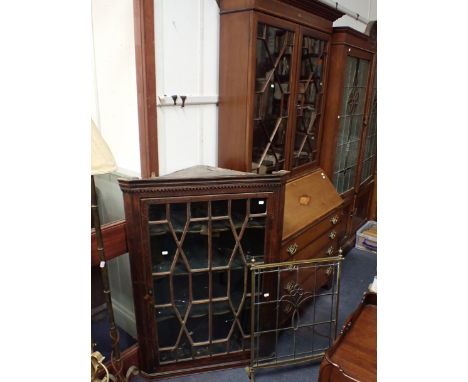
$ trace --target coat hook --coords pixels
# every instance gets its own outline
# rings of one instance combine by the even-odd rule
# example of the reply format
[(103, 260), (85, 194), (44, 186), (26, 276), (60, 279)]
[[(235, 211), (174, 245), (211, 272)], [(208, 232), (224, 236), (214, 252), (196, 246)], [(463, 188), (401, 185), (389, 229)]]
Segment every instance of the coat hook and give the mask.
[(181, 107), (183, 108), (185, 105), (185, 103), (187, 96), (180, 96), (181, 100), (182, 98), (182, 103)]
[(179, 96), (175, 95), (172, 95), (171, 98), (173, 99), (174, 105), (177, 105), (177, 97)]

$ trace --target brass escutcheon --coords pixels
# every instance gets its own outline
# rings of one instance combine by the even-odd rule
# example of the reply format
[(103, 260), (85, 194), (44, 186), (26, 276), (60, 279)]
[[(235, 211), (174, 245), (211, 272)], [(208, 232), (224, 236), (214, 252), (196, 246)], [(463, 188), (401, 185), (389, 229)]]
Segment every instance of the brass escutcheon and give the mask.
[(299, 247), (297, 243), (292, 243), (294, 244), (289, 245), (287, 249), (287, 253), (288, 251), (289, 255), (291, 255), (295, 254), (297, 252), (298, 248)]

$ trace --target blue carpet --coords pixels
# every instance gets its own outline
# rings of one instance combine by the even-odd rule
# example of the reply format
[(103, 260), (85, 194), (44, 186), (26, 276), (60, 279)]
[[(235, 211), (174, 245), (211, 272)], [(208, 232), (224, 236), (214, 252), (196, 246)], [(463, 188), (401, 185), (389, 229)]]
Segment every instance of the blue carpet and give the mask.
[[(356, 309), (369, 285), (372, 281), (377, 271), (377, 256), (371, 253), (359, 250), (354, 248), (347, 254), (343, 263), (342, 272), (338, 326), (340, 330), (344, 322), (351, 313)], [(285, 367), (273, 369), (259, 369), (256, 373), (256, 381), (261, 382), (316, 382), (318, 377), (320, 361), (315, 363), (299, 366)], [(232, 369), (198, 374), (170, 379), (171, 382), (248, 382), (249, 380), (244, 368)], [(147, 381), (141, 377), (136, 377), (131, 380), (133, 382), (142, 382)]]
[[(109, 361), (111, 353), (112, 347), (112, 342), (109, 335), (109, 327), (108, 316), (107, 311), (103, 311), (95, 318), (91, 320), (91, 333), (92, 339), (95, 344), (94, 350), (100, 351), (105, 358), (105, 362)], [(136, 343), (136, 340), (129, 334), (122, 329), (123, 328), (118, 327), (119, 334), (120, 338), (119, 343), (121, 352)]]

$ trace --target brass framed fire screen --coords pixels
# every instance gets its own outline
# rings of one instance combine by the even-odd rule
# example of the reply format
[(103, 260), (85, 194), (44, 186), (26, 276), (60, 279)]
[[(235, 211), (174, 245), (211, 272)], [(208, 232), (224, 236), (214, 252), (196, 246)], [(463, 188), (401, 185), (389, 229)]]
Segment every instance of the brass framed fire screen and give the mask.
[(255, 381), (255, 373), (258, 368), (277, 367), (308, 362), (321, 359), (334, 340), (337, 334), (338, 312), (342, 255), (334, 257), (267, 264), (254, 264), (250, 267), (252, 296), (251, 305), (251, 361), (247, 371), (251, 381)]

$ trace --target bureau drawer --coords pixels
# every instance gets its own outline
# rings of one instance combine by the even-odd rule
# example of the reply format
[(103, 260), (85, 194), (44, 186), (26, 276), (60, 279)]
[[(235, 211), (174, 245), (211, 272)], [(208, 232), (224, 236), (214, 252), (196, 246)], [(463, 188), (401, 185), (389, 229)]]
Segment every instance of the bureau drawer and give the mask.
[(283, 252), (283, 248), (287, 248), (292, 245), (293, 247), (297, 247), (296, 252), (300, 250), (310, 243), (326, 233), (328, 235), (334, 231), (336, 236), (338, 227), (340, 226), (343, 220), (343, 215), (342, 210), (338, 210), (329, 215), (324, 219), (301, 234), (293, 238), (286, 241), (282, 248), (282, 254)]
[[(339, 241), (337, 235), (333, 240), (327, 235), (322, 235), (321, 237), (299, 249), (291, 255), (288, 251), (288, 247), (283, 247), (281, 253), (281, 257), (283, 261), (303, 260), (307, 259), (327, 257), (337, 253)], [(330, 253), (326, 252), (330, 249)]]
[(344, 234), (345, 226), (344, 222), (337, 226), (326, 231), (319, 237), (311, 241), (309, 236), (302, 235), (297, 238), (288, 242), (281, 249), (281, 260), (297, 260), (310, 258), (325, 257), (325, 254), (318, 254), (317, 252), (324, 247), (334, 245), (335, 253), (338, 248), (338, 244)]

